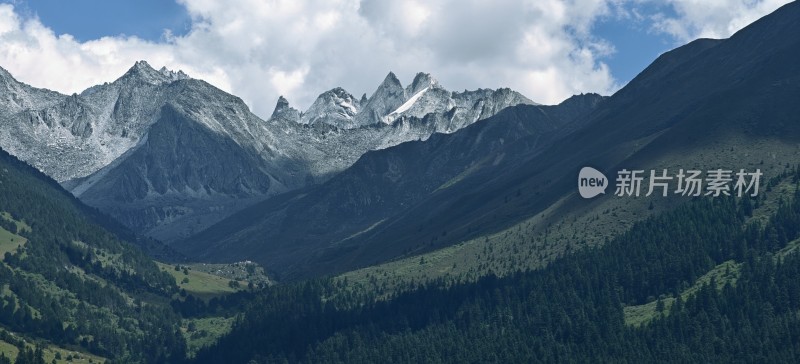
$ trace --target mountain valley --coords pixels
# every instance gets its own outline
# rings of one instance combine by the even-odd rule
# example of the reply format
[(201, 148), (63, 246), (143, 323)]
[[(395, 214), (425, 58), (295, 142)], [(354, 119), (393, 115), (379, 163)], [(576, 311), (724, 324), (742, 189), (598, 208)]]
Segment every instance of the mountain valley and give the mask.
[[(582, 92), (553, 105), (539, 104), (508, 88), (449, 91), (428, 73), (417, 73), (406, 86), (391, 71), (371, 94), (357, 96), (338, 86), (322, 93), (303, 111), (281, 95), (267, 119), (253, 113), (245, 101), (204, 81), (139, 60), (118, 79), (70, 95), (26, 85), (0, 67), (0, 363), (388, 363), (691, 362), (798, 362), (800, 353), (800, 47), (800, 2), (791, 2), (723, 39), (697, 39), (664, 53), (611, 96)], [(594, 196), (582, 195), (584, 168), (591, 166)], [(699, 193), (686, 192), (695, 183)]]

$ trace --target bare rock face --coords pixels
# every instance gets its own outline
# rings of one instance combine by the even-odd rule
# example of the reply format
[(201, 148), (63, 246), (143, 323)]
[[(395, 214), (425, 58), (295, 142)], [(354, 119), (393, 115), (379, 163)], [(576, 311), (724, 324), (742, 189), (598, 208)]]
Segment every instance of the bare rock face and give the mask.
[(34, 88), (17, 81), (5, 69), (0, 72), (0, 146), (56, 179), (85, 202), (110, 214), (136, 231), (169, 241), (188, 236), (243, 208), (270, 196), (325, 181), (353, 164), (366, 152), (390, 147), (407, 141), (428, 139), (433, 133), (450, 133), (496, 113), (506, 106), (532, 102), (518, 93), (508, 90), (486, 90), (458, 93), (446, 91), (429, 74), (419, 73), (406, 89), (391, 72), (370, 97), (356, 98), (341, 87), (325, 92), (303, 113), (292, 107), (287, 99), (280, 97), (271, 116), (266, 122), (254, 115), (240, 99), (179, 71), (156, 70), (141, 60), (114, 82), (94, 86), (79, 94), (63, 95), (52, 91)]
[(270, 118), (271, 119), (288, 121), (299, 122), (301, 113), (296, 109), (291, 107), (288, 100), (281, 95), (278, 100), (275, 108)]
[(12, 78), (0, 75), (11, 93), (10, 99), (19, 101), (4, 105), (0, 110), (2, 129), (0, 133), (0, 145), (11, 153), (30, 163), (55, 179), (62, 182), (70, 179), (88, 176), (118, 158), (126, 151), (135, 146), (153, 122), (160, 108), (169, 96), (166, 92), (171, 82), (180, 76), (161, 73), (152, 69), (146, 62), (139, 61), (127, 73), (112, 83), (95, 86), (79, 94), (68, 96), (46, 90), (36, 89), (18, 82)]
[(145, 139), (122, 160), (101, 170), (97, 175), (80, 181), (73, 182), (72, 190), (87, 203), (108, 212), (127, 225), (147, 229), (151, 236), (167, 240), (190, 234), (206, 223), (217, 220), (246, 205), (278, 191), (284, 191), (288, 188), (270, 174), (269, 170), (286, 171), (291, 170), (292, 166), (272, 166), (252, 150), (242, 148), (232, 139), (204, 127), (183, 112), (168, 104), (162, 109), (159, 119), (151, 126)]
[(304, 124), (326, 123), (337, 127), (347, 129), (355, 127), (355, 118), (359, 110), (360, 102), (354, 97), (342, 88), (335, 88), (320, 95), (307, 112), (303, 113), (299, 121)]

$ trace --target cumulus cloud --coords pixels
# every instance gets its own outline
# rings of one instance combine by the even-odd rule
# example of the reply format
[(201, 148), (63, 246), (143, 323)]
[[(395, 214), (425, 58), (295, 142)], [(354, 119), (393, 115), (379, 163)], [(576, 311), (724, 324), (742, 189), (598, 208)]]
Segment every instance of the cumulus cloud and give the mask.
[[(388, 2), (377, 0), (337, 0), (321, 2), (309, 0), (233, 1), (178, 0), (193, 18), (188, 34), (177, 36), (167, 34), (160, 42), (150, 42), (134, 37), (111, 36), (80, 43), (68, 34), (56, 34), (35, 18), (20, 16), (11, 5), (0, 5), (0, 64), (25, 83), (69, 93), (117, 78), (138, 59), (147, 60), (152, 66), (179, 69), (243, 98), (258, 115), (269, 116), (279, 95), (284, 95), (300, 110), (309, 106), (319, 93), (340, 85), (356, 95), (371, 94), (387, 72), (393, 71), (407, 83), (417, 71), (431, 72), (445, 87), (453, 90), (506, 87), (514, 88), (539, 103), (556, 103), (573, 94), (583, 92), (611, 93), (618, 86), (602, 58), (614, 51), (611, 42), (592, 36), (592, 25), (625, 4), (625, 0), (501, 0), (497, 1), (453, 0)], [(740, 0), (734, 10), (708, 4), (716, 1), (671, 0), (678, 16), (657, 18), (658, 29), (680, 39), (704, 35), (727, 35), (777, 6), (771, 1)]]
[(789, 0), (667, 0), (674, 11), (674, 16), (660, 14), (656, 17), (654, 26), (657, 30), (675, 37), (677, 41), (684, 42), (700, 38), (726, 38), (756, 20), (774, 11), (783, 5), (789, 2)]

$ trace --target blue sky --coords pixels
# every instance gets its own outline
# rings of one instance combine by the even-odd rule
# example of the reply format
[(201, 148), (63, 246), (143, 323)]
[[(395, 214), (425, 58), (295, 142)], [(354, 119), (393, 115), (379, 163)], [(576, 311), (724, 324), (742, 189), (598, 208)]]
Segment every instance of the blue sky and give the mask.
[(573, 94), (583, 92), (613, 93), (651, 63), (659, 54), (698, 37), (724, 37), (783, 4), (787, 0), (566, 0), (500, 0), (491, 2), (452, 0), (387, 2), (382, 0), (268, 1), (130, 0), (0, 0), (0, 65), (26, 83), (67, 93), (78, 92), (92, 85), (115, 79), (137, 60), (144, 59), (157, 68), (182, 69), (244, 99), (259, 116), (269, 115), (279, 94), (286, 96), (298, 109), (306, 109), (317, 95), (339, 85), (357, 96), (372, 92), (388, 71), (394, 71), (405, 84), (418, 72), (429, 72), (450, 90), (510, 87), (541, 103), (556, 103)]
[[(644, 20), (624, 19), (613, 16), (599, 20), (593, 27), (593, 34), (610, 42), (616, 51), (602, 58), (601, 60), (608, 64), (615, 79), (623, 86), (651, 63), (659, 55), (678, 46), (680, 42), (668, 34), (656, 32), (651, 28), (652, 24), (648, 21)], [(650, 13), (654, 13), (658, 11), (670, 11), (669, 7), (659, 8), (652, 6), (647, 6), (644, 10)]]
[(176, 2), (167, 0), (139, 0), (135, 1), (99, 0), (20, 0), (12, 1), (4, 0), (5, 3), (16, 4), (19, 12), (28, 16), (38, 16), (42, 22), (60, 34), (66, 33), (72, 35), (82, 42), (106, 36), (131, 35), (154, 41), (160, 40), (166, 28), (176, 34), (182, 35), (188, 31), (192, 22), (185, 8)]

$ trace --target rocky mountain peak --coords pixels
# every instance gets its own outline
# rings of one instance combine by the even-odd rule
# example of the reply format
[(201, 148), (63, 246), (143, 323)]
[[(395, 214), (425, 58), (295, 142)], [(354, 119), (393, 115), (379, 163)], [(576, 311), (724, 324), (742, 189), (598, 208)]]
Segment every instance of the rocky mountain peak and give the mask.
[(337, 87), (319, 95), (319, 96), (307, 111), (301, 117), (300, 122), (306, 124), (312, 124), (322, 122), (342, 128), (349, 128), (354, 126), (353, 121), (359, 110), (360, 102), (352, 95), (341, 87)]
[(14, 77), (6, 70), (4, 68), (0, 67), (0, 89), (4, 89), (8, 92), (12, 86), (18, 84), (18, 83)]
[(178, 70), (177, 72), (167, 69), (164, 65), (159, 71), (161, 74), (173, 81), (178, 80), (190, 79), (190, 77), (181, 70)]
[(407, 98), (406, 92), (403, 88), (401, 83), (393, 72), (390, 72), (362, 108), (362, 112), (358, 115), (357, 122), (358, 125), (368, 125), (381, 122), (382, 118), (395, 110), (405, 102)]
[(60, 101), (65, 96), (56, 92), (45, 89), (38, 89), (20, 82), (4, 68), (0, 67), (0, 116), (5, 114), (7, 115), (15, 113), (38, 106), (49, 106)]
[(326, 97), (344, 99), (351, 99), (355, 100), (354, 96), (342, 88), (341, 87), (337, 87), (328, 91), (327, 91), (320, 95), (320, 97)]
[(300, 112), (296, 109), (290, 106), (289, 101), (285, 97), (281, 95), (278, 100), (275, 108), (269, 120), (280, 119), (289, 120), (297, 122), (300, 118)]
[(407, 95), (412, 96), (422, 90), (429, 87), (438, 86), (438, 81), (436, 80), (428, 73), (419, 72), (415, 77), (410, 85), (406, 89)]
[[(201, 80), (189, 79), (184, 73), (152, 68), (146, 61), (140, 61), (114, 82), (91, 87), (80, 94), (69, 96), (34, 88), (19, 82), (7, 81), (9, 93), (3, 90), (3, 79), (14, 80), (0, 74), (0, 118), (14, 116), (8, 127), (0, 128), (0, 147), (10, 150), (60, 181), (83, 200), (107, 212), (132, 227), (161, 239), (173, 239), (197, 228), (196, 218), (203, 215), (203, 227), (247, 204), (240, 200), (261, 199), (267, 194), (286, 192), (329, 177), (347, 168), (367, 151), (387, 148), (411, 140), (423, 140), (438, 132), (453, 132), (516, 101), (512, 98), (493, 98), (485, 91), (458, 96), (438, 87), (428, 73), (417, 74), (407, 91), (391, 71), (368, 99), (366, 93), (358, 99), (340, 86), (323, 92), (303, 114), (292, 106), (285, 97), (278, 98), (269, 123), (250, 113), (240, 98), (226, 93)], [(176, 172), (176, 166), (186, 165), (188, 156), (205, 156), (193, 159), (198, 166), (213, 160), (216, 166), (256, 166), (236, 169), (240, 175), (223, 172), (188, 175)], [(209, 203), (215, 205), (228, 204), (224, 211), (207, 216), (204, 212)], [(156, 210), (140, 208), (151, 201)], [(191, 208), (184, 208), (186, 201), (191, 201)]]
[(0, 68), (0, 78), (7, 79), (13, 79), (13, 77), (5, 68), (1, 67)]
[(382, 85), (390, 85), (395, 84), (402, 87), (401, 83), (395, 74), (391, 71), (389, 71), (389, 72), (382, 82)]
[(289, 102), (283, 95), (279, 96), (279, 97), (275, 108), (273, 114), (280, 112), (291, 106), (289, 106)]
[(144, 60), (140, 60), (135, 63), (121, 78), (116, 81), (137, 81), (156, 85), (161, 83), (170, 82), (179, 78), (180, 77), (189, 78), (182, 72), (180, 72), (181, 76), (177, 73), (170, 71), (163, 67), (161, 71), (157, 71)]

